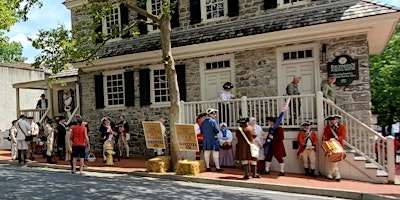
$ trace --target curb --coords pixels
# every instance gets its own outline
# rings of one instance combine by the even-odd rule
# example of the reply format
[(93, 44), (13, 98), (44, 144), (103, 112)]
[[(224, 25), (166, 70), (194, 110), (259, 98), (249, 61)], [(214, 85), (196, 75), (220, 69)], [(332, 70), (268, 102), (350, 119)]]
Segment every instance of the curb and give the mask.
[[(346, 190), (341, 190), (320, 188), (316, 188), (297, 186), (284, 185), (280, 184), (260, 183), (256, 183), (243, 181), (231, 180), (226, 180), (206, 178), (199, 178), (192, 176), (180, 175), (176, 175), (173, 173), (160, 174), (158, 173), (138, 172), (140, 171), (130, 172), (118, 171), (106, 169), (100, 169), (86, 168), (85, 171), (102, 173), (123, 174), (132, 175), (130, 176), (147, 177), (156, 178), (169, 180), (189, 182), (206, 184), (210, 184), (227, 186), (267, 190), (283, 192), (313, 195), (325, 196), (337, 198), (342, 198), (362, 200), (390, 200), (397, 199), (396, 197), (380, 195)], [(38, 163), (27, 163), (26, 166), (29, 167), (44, 168), (48, 168), (66, 170), (70, 170), (70, 166), (53, 164)], [(16, 161), (4, 160), (0, 160), (0, 164), (7, 164), (11, 165), (20, 166)]]

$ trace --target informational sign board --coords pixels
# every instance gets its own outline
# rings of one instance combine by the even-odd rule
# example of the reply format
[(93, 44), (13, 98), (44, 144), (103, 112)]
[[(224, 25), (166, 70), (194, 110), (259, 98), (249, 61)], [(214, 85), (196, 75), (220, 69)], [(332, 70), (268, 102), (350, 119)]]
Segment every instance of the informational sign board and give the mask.
[(160, 122), (151, 122), (143, 121), (142, 123), (145, 137), (146, 143), (146, 147), (149, 149), (165, 149), (165, 143), (164, 138), (162, 133), (161, 124)]
[(336, 77), (336, 82), (334, 83), (338, 86), (346, 86), (351, 84), (353, 80), (357, 80), (359, 77), (359, 73), (358, 60), (356, 59), (353, 60), (350, 56), (346, 55), (340, 55), (342, 56), (337, 56), (333, 61), (328, 63), (327, 68), (328, 73), (328, 77)]
[(199, 149), (197, 137), (195, 130), (195, 126), (192, 124), (181, 124), (175, 123), (175, 127), (176, 129), (179, 146), (179, 151), (199, 151)]

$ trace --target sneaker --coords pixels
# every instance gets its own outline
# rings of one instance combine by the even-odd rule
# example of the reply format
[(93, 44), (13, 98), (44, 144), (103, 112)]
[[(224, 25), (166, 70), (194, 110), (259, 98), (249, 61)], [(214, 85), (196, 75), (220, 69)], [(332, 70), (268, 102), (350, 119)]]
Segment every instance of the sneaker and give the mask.
[(253, 174), (252, 177), (253, 178), (260, 178), (262, 177), (257, 174)]
[(216, 169), (217, 172), (223, 172), (225, 170), (221, 169)]
[(211, 171), (211, 168), (206, 168), (206, 171), (209, 172)]
[(279, 175), (280, 176), (284, 176), (284, 172), (280, 172)]
[(327, 174), (326, 177), (327, 179), (332, 180), (333, 180), (333, 178), (331, 174)]

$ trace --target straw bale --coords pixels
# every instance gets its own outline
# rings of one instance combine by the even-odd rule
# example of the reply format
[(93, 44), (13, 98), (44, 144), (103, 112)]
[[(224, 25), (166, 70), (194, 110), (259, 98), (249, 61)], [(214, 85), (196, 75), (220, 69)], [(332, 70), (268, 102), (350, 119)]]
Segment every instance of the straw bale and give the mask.
[(178, 161), (178, 163), (176, 167), (176, 174), (181, 175), (196, 175), (200, 173), (205, 171), (205, 164), (204, 160), (180, 160), (182, 161)]
[(150, 159), (146, 162), (146, 168), (148, 172), (164, 173), (168, 171), (170, 171), (170, 162), (171, 158), (168, 156), (157, 156), (157, 157)]

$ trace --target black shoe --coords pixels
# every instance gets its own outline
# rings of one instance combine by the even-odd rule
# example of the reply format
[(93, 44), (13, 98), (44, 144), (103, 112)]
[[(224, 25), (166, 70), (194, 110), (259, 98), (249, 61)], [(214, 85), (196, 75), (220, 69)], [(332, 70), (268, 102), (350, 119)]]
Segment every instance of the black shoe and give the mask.
[(216, 169), (217, 172), (223, 172), (225, 170), (221, 169)]
[(260, 178), (262, 177), (257, 174), (253, 174), (252, 177), (253, 178)]
[(103, 160), (103, 163), (106, 163), (106, 160)]
[(248, 180), (249, 178), (248, 174), (247, 176), (246, 174), (243, 178), (244, 180)]
[(279, 175), (280, 176), (284, 176), (284, 172), (280, 172)]
[(211, 171), (211, 168), (206, 168), (206, 171), (209, 172)]
[(271, 173), (268, 171), (263, 171), (260, 173), (266, 175), (269, 174)]

